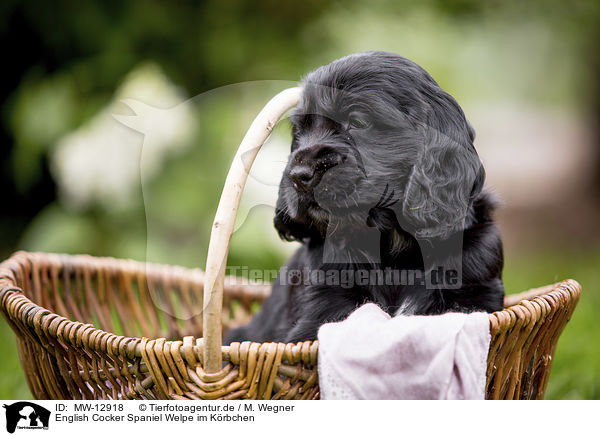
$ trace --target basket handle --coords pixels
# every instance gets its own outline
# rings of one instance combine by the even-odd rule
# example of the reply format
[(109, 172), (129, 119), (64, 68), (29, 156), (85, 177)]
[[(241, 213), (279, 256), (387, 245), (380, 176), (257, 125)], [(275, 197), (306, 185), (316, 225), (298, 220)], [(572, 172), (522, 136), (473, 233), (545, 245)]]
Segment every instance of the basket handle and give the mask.
[(240, 145), (234, 158), (228, 173), (213, 223), (208, 250), (204, 286), (203, 330), (204, 342), (204, 370), (208, 373), (213, 374), (219, 372), (222, 368), (222, 310), (224, 279), (229, 246), (242, 193), (251, 167), (258, 152), (280, 118), (286, 111), (297, 104), (302, 88), (296, 87), (284, 90), (272, 98), (255, 118)]

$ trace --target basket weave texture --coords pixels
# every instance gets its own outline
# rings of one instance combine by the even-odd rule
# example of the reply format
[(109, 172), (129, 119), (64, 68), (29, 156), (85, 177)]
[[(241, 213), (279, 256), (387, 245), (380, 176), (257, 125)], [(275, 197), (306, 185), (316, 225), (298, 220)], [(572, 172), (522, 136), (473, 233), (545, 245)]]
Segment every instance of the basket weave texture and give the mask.
[[(20, 357), (31, 392), (38, 399), (318, 399), (317, 341), (293, 344), (244, 342), (222, 347), (223, 369), (215, 374), (206, 372), (203, 360), (202, 317), (204, 275), (203, 271), (108, 258), (19, 252), (0, 265), (0, 304), (4, 317), (16, 334)], [(487, 373), (487, 399), (538, 399), (543, 397), (557, 341), (561, 332), (573, 313), (581, 292), (580, 285), (572, 279), (560, 283), (506, 297), (506, 309), (489, 315), (491, 337)], [(228, 277), (224, 285), (222, 321), (224, 329), (247, 322), (256, 306), (268, 296), (270, 286), (244, 283)]]

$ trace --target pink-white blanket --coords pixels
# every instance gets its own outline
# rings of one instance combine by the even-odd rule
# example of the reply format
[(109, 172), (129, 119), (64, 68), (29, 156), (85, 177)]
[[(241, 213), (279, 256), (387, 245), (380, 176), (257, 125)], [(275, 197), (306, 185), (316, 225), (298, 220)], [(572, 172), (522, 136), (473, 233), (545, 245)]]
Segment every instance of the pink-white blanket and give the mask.
[(391, 317), (374, 304), (369, 303), (359, 308), (344, 321), (322, 325), (319, 331), (319, 378), (321, 399), (484, 399), (488, 349), (490, 344), (489, 321), (487, 313), (451, 313), (429, 316), (414, 316), (400, 315)]

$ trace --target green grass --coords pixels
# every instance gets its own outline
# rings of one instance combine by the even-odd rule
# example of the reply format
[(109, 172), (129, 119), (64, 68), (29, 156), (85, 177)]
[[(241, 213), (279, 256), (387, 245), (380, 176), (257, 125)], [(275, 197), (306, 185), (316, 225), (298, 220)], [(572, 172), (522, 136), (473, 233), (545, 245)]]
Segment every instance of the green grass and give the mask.
[(504, 281), (509, 293), (535, 287), (573, 277), (582, 285), (582, 296), (572, 317), (559, 339), (545, 398), (550, 399), (600, 399), (600, 324), (597, 317), (600, 312), (600, 251), (588, 252), (562, 251), (564, 252), (552, 252), (535, 256), (531, 255), (514, 257), (507, 259)]
[(2, 317), (0, 317), (0, 338), (1, 344), (0, 353), (0, 399), (12, 400), (15, 399), (31, 399), (33, 398), (29, 390), (23, 374), (16, 346), (15, 336)]
[[(578, 307), (559, 340), (546, 396), (547, 399), (600, 399), (600, 324), (598, 317), (600, 310), (600, 250), (592, 252), (547, 252), (541, 255), (532, 255), (508, 256), (505, 271), (505, 281), (507, 292), (516, 292), (561, 280), (565, 278), (574, 278), (582, 284), (583, 292)], [(0, 399), (27, 399), (31, 397), (22, 372), (16, 348), (14, 335), (3, 319), (0, 323), (1, 356), (0, 361)]]

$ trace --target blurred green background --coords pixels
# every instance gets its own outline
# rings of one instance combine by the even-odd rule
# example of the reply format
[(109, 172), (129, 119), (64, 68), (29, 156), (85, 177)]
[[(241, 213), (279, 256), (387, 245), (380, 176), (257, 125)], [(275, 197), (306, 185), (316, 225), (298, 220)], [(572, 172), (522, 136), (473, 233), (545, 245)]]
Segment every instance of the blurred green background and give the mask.
[[(0, 134), (1, 168), (0, 258), (4, 259), (17, 250), (94, 254), (203, 267), (209, 230), (230, 160), (253, 116), (274, 93), (289, 86), (316, 67), (347, 54), (365, 50), (392, 50), (419, 63), (460, 102), (479, 135), (476, 144), (488, 172), (488, 182), (504, 203), (498, 217), (506, 243), (505, 284), (510, 293), (571, 277), (583, 284), (582, 300), (559, 342), (546, 398), (556, 399), (600, 399), (600, 246), (599, 242), (600, 142), (600, 3), (594, 0), (569, 3), (558, 1), (385, 1), (209, 1), (187, 2), (133, 1), (3, 1), (0, 7), (0, 29), (4, 51)], [(278, 240), (271, 225), (273, 180), (285, 157), (277, 159), (289, 138), (289, 127), (282, 122), (265, 150), (262, 167), (250, 178), (256, 182), (245, 195), (246, 208), (232, 242), (230, 264), (269, 269), (280, 266), (293, 247)], [(1, 321), (0, 399), (31, 398), (20, 367), (12, 331)], [(112, 115), (133, 115), (140, 117), (129, 124), (147, 136), (119, 124)], [(132, 106), (121, 101), (128, 98), (147, 104)]]

